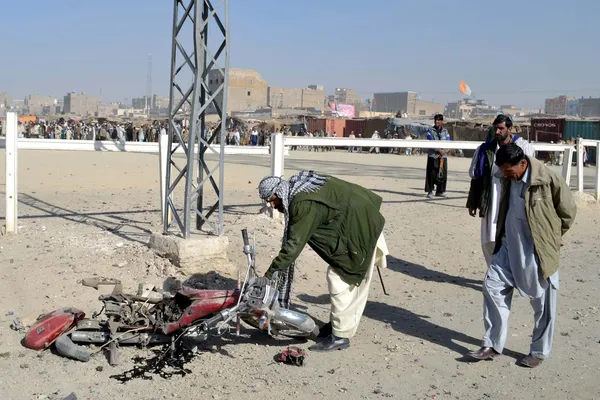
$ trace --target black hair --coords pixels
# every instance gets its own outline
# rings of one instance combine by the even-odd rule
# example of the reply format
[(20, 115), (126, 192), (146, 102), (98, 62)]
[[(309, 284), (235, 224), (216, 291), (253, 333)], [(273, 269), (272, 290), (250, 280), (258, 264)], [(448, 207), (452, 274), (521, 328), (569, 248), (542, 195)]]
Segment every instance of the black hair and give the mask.
[(493, 125), (497, 125), (502, 123), (503, 122), (504, 122), (506, 127), (510, 129), (513, 125), (511, 118), (503, 114), (499, 114), (495, 119), (493, 122)]
[(518, 164), (522, 161), (526, 159), (526, 157), (523, 151), (519, 146), (514, 143), (510, 143), (500, 147), (496, 153), (496, 158), (495, 162), (497, 166), (501, 166), (508, 163), (509, 165), (514, 166)]
[(441, 120), (443, 121), (444, 119), (443, 115), (438, 113), (439, 114), (435, 114), (434, 119), (434, 121)]

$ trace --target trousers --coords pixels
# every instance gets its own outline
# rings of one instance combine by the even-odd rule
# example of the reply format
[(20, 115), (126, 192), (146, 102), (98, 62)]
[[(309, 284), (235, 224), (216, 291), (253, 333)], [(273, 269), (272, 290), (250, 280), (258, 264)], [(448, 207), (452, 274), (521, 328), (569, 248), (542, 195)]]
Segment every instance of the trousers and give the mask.
[(345, 338), (350, 338), (354, 336), (358, 327), (367, 302), (373, 271), (376, 266), (383, 268), (387, 267), (386, 257), (389, 253), (383, 233), (379, 237), (371, 261), (364, 279), (358, 286), (347, 284), (330, 266), (327, 271), (327, 280), (331, 303), (330, 321), (332, 325), (332, 332), (336, 337)]
[[(482, 343), (482, 347), (491, 347), (499, 353), (503, 351), (506, 341), (508, 326), (508, 320), (511, 308), (514, 289), (514, 280), (509, 270), (490, 265), (483, 285), (484, 305), (484, 322), (485, 332)], [(557, 303), (557, 289), (553, 284), (549, 283), (547, 288), (541, 297), (529, 300), (534, 312), (534, 325), (530, 353), (538, 358), (545, 359), (550, 355), (555, 324)]]
[(425, 186), (425, 192), (428, 193), (433, 192), (435, 186), (436, 190), (436, 193), (445, 193), (447, 184), (448, 159), (446, 158), (443, 159), (443, 179), (438, 181), (438, 175), (440, 171), (440, 158), (427, 157), (426, 173)]

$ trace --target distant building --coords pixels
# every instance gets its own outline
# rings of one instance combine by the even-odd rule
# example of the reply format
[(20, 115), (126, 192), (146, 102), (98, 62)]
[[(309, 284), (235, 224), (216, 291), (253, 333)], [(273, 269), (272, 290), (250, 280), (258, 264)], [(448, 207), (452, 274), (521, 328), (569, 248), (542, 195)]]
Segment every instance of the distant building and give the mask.
[(522, 116), (529, 114), (529, 110), (524, 110), (514, 105), (502, 105), (499, 107), (499, 111), (503, 114), (508, 116), (512, 118)]
[[(259, 109), (266, 108), (268, 95), (268, 85), (265, 79), (256, 71), (248, 69), (230, 68), (228, 80), (229, 85), (227, 99), (227, 113), (243, 111), (253, 111)], [(209, 91), (214, 92), (223, 82), (224, 78), (223, 69), (214, 69), (209, 72)], [(218, 104), (222, 104), (222, 93), (219, 93), (216, 99)], [(208, 108), (209, 112), (216, 113), (215, 106), (211, 104)]]
[(82, 116), (95, 116), (98, 110), (98, 107), (100, 103), (98, 98), (94, 96), (90, 96), (83, 93), (72, 93), (67, 94), (64, 98), (64, 110), (63, 110), (65, 114), (72, 114)]
[(376, 112), (402, 113), (413, 114), (414, 112), (417, 100), (417, 92), (391, 92), (389, 93), (375, 93), (374, 96), (372, 110)]
[(309, 85), (308, 88), (311, 89), (320, 91), (324, 91), (325, 90), (323, 85)]
[(98, 110), (96, 114), (97, 117), (109, 117), (118, 115), (119, 105), (118, 103), (103, 103), (98, 105)]
[(5, 92), (0, 92), (0, 111), (5, 111), (10, 109), (13, 105), (13, 101), (9, 94)]
[(354, 89), (342, 88), (336, 88), (334, 96), (334, 102), (338, 104), (361, 105), (362, 99), (358, 95)]
[(585, 99), (583, 98), (579, 100), (580, 110), (580, 116), (585, 118), (590, 117), (600, 117), (600, 98), (589, 98)]
[(57, 99), (50, 96), (30, 95), (25, 98), (25, 104), (26, 112), (31, 115), (41, 115), (49, 113), (53, 114), (56, 108)]
[(444, 104), (437, 103), (417, 100), (413, 109), (412, 112), (408, 112), (408, 116), (421, 117), (429, 117), (439, 113), (444, 113), (445, 108)]
[[(463, 119), (488, 118), (494, 117), (504, 110), (489, 104), (486, 100), (464, 99), (456, 102), (452, 102), (448, 103), (445, 109), (445, 116), (450, 118)], [(517, 112), (517, 109), (512, 106), (507, 106), (507, 109), (512, 112)]]
[(574, 97), (560, 96), (555, 98), (545, 99), (545, 113), (550, 115), (559, 116), (566, 116), (568, 113), (568, 104), (569, 100), (574, 100)]
[(581, 112), (580, 111), (580, 104), (579, 99), (571, 99), (573, 100), (568, 100), (567, 105), (567, 116), (574, 116), (572, 117), (580, 116)]
[(268, 87), (267, 105), (274, 109), (296, 108), (307, 109), (323, 110), (324, 106), (324, 90), (320, 90), (309, 88), (290, 88), (272, 87)]

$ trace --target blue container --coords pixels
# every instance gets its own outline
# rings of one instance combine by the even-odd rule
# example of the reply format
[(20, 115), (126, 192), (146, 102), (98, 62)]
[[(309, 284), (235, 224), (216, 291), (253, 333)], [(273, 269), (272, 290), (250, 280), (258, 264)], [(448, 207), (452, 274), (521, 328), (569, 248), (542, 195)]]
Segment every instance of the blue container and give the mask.
[[(566, 141), (572, 138), (575, 140), (579, 137), (585, 139), (600, 140), (600, 121), (578, 120), (565, 120), (563, 139)], [(595, 163), (596, 159), (596, 146), (588, 146), (588, 162)]]

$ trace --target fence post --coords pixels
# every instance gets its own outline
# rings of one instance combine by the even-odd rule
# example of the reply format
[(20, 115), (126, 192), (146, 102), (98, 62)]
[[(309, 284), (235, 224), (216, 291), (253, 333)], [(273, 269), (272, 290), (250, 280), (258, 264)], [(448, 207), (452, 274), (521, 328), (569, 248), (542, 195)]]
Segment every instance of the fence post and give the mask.
[[(169, 150), (168, 145), (168, 134), (159, 134), (159, 158), (160, 188), (161, 210), (161, 222), (164, 224), (166, 202), (167, 184), (166, 179), (168, 164), (168, 154)], [(170, 224), (172, 217), (172, 213), (169, 208), (168, 223)]]
[(17, 113), (13, 112), (6, 112), (6, 137), (5, 141), (6, 169), (6, 214), (5, 225), (7, 233), (18, 234), (18, 188), (17, 184), (18, 164), (18, 122)]
[[(284, 177), (284, 139), (283, 134), (279, 133), (273, 133), (271, 136), (271, 146), (270, 150), (271, 154), (271, 176)], [(279, 212), (273, 209), (272, 212), (272, 218), (279, 219), (283, 216)]]
[(596, 185), (595, 183), (596, 198), (597, 202), (600, 201), (600, 141), (597, 141), (596, 144)]
[(574, 149), (571, 145), (570, 147), (564, 150), (565, 155), (563, 158), (563, 165), (562, 174), (566, 182), (568, 187), (570, 187), (572, 164)]
[(583, 176), (584, 170), (583, 145), (582, 138), (578, 138), (576, 143), (577, 149), (577, 192), (583, 192), (584, 187), (584, 183)]

